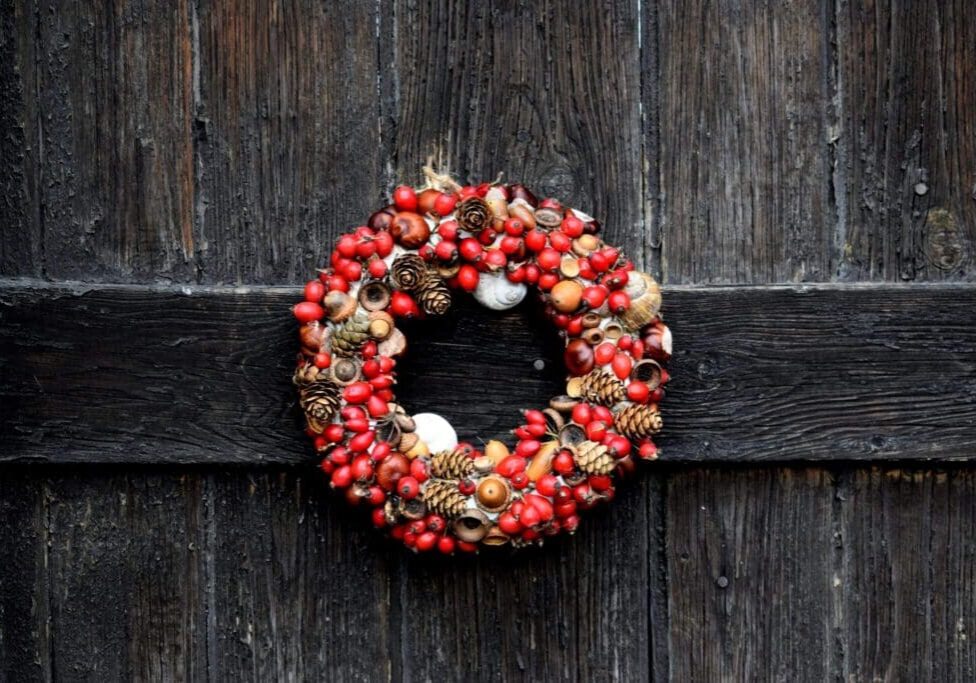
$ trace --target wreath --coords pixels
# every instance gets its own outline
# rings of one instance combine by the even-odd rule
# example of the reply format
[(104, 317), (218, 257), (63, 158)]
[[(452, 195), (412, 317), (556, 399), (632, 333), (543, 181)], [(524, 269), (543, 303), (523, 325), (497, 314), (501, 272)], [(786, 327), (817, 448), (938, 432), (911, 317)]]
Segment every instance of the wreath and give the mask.
[[(663, 427), (658, 407), (669, 375), (662, 365), (671, 355), (671, 334), (660, 318), (661, 288), (650, 275), (637, 271), (620, 250), (600, 240), (597, 220), (552, 198), (540, 200), (522, 184), (487, 183), (462, 186), (426, 167), (426, 188), (396, 187), (391, 204), (370, 215), (367, 224), (339, 237), (328, 267), (304, 287), (304, 300), (291, 309), (299, 322), (301, 347), (294, 379), (308, 434), (332, 488), (343, 491), (350, 504), (371, 508), (373, 524), (416, 551), (475, 552), (481, 546), (540, 544), (545, 537), (576, 531), (580, 513), (614, 497), (616, 481), (633, 474), (636, 461), (658, 457), (652, 437)], [(513, 430), (514, 448), (494, 439), (481, 448), (459, 441), (446, 419), (431, 413), (410, 415), (395, 399), (396, 359), (406, 351), (406, 340), (397, 320), (444, 315), (457, 292), (467, 292), (489, 309), (504, 310), (521, 303), (530, 288), (539, 293), (546, 315), (565, 338), (566, 391), (541, 410), (524, 410), (524, 423)]]

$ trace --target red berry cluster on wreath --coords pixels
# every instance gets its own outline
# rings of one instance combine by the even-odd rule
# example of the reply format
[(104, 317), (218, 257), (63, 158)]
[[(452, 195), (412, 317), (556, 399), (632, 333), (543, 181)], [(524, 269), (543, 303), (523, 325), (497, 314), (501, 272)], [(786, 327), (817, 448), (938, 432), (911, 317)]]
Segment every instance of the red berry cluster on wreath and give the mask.
[[(671, 356), (671, 334), (659, 315), (661, 299), (659, 284), (598, 237), (600, 226), (594, 218), (551, 199), (539, 200), (521, 184), (487, 184), (463, 186), (426, 168), (429, 186), (419, 192), (409, 186), (396, 187), (391, 204), (369, 216), (368, 223), (339, 238), (328, 268), (305, 286), (304, 300), (292, 308), (300, 327), (301, 351), (294, 377), (310, 436), (332, 488), (343, 491), (350, 504), (371, 507), (373, 523), (415, 551), (474, 552), (482, 545), (523, 545), (578, 528), (579, 513), (614, 497), (616, 481), (633, 473), (636, 460), (657, 458), (653, 437), (663, 426), (658, 408), (669, 375), (660, 364)], [(461, 442), (444, 418), (430, 413), (410, 415), (395, 401), (396, 359), (406, 351), (406, 339), (396, 325), (398, 319), (443, 315), (457, 290), (472, 293), (478, 302), (496, 311), (511, 308), (523, 300), (531, 286), (542, 297), (546, 314), (566, 339), (564, 358), (568, 374), (565, 394), (552, 398), (545, 410), (526, 410), (513, 450), (500, 441), (489, 441), (483, 450)]]

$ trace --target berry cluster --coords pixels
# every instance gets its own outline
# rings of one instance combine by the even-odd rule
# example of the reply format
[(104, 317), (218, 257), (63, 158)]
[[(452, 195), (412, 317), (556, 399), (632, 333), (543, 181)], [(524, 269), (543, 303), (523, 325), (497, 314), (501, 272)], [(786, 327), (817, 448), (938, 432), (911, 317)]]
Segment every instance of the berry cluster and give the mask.
[[(481, 184), (462, 187), (441, 176), (435, 176), (422, 192), (403, 185), (395, 189), (391, 204), (372, 214), (366, 224), (339, 238), (327, 269), (305, 285), (304, 300), (292, 308), (300, 327), (301, 350), (294, 377), (310, 437), (333, 488), (343, 491), (351, 504), (371, 507), (373, 522), (416, 551), (474, 552), (482, 545), (522, 545), (577, 528), (580, 512), (613, 498), (616, 481), (634, 472), (636, 460), (658, 457), (652, 437), (662, 428), (659, 406), (669, 374), (660, 364), (671, 356), (671, 335), (660, 318), (661, 290), (651, 276), (637, 271), (618, 249), (600, 240), (598, 221), (553, 199), (539, 200), (522, 185)], [(524, 423), (514, 430), (514, 448), (492, 440), (481, 450), (459, 440), (444, 419), (432, 414), (409, 415), (395, 400), (396, 360), (406, 349), (406, 339), (396, 325), (398, 319), (441, 315), (449, 309), (454, 291), (468, 292), (489, 309), (504, 310), (522, 301), (531, 286), (541, 296), (547, 316), (565, 337), (566, 393), (551, 399), (546, 409), (524, 411)]]

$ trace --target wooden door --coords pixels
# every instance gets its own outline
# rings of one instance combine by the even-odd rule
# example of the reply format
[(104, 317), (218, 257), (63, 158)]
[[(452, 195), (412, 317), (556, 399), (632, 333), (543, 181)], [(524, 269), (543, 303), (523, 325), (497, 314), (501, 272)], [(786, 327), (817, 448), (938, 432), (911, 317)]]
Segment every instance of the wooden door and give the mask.
[[(976, 475), (976, 288), (976, 18), (962, 0), (874, 3), (857, 0), (573, 2), (186, 2), (20, 2), (3, 4), (0, 70), (3, 169), (0, 229), (0, 680), (972, 680), (976, 675)], [(399, 181), (416, 181), (429, 154), (464, 179), (513, 178), (593, 212), (638, 264), (660, 277), (677, 346), (661, 461), (649, 465), (609, 508), (585, 521), (575, 538), (534, 551), (460, 561), (410, 556), (384, 541), (322, 486), (299, 434), (287, 372), (295, 334), (287, 307), (340, 231), (361, 221)], [(470, 308), (416, 344), (402, 378), (405, 404), (442, 412), (486, 440), (514, 423), (513, 405), (534, 405), (558, 385), (559, 374), (550, 337), (526, 327), (528, 309), (497, 317)], [(450, 334), (465, 344), (448, 367), (430, 359)], [(449, 378), (463, 369), (482, 379), (459, 387)]]

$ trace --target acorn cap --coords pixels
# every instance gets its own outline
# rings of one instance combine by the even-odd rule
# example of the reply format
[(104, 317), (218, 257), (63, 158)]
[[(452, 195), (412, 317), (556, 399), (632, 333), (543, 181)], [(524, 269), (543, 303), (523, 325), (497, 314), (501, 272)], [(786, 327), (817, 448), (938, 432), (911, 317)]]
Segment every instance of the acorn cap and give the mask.
[(391, 292), (389, 287), (381, 281), (376, 280), (367, 283), (362, 286), (358, 293), (358, 299), (361, 306), (369, 312), (384, 310), (389, 305), (391, 297)]
[(580, 403), (580, 400), (567, 395), (561, 395), (550, 398), (549, 407), (561, 413), (570, 413), (576, 405)]

